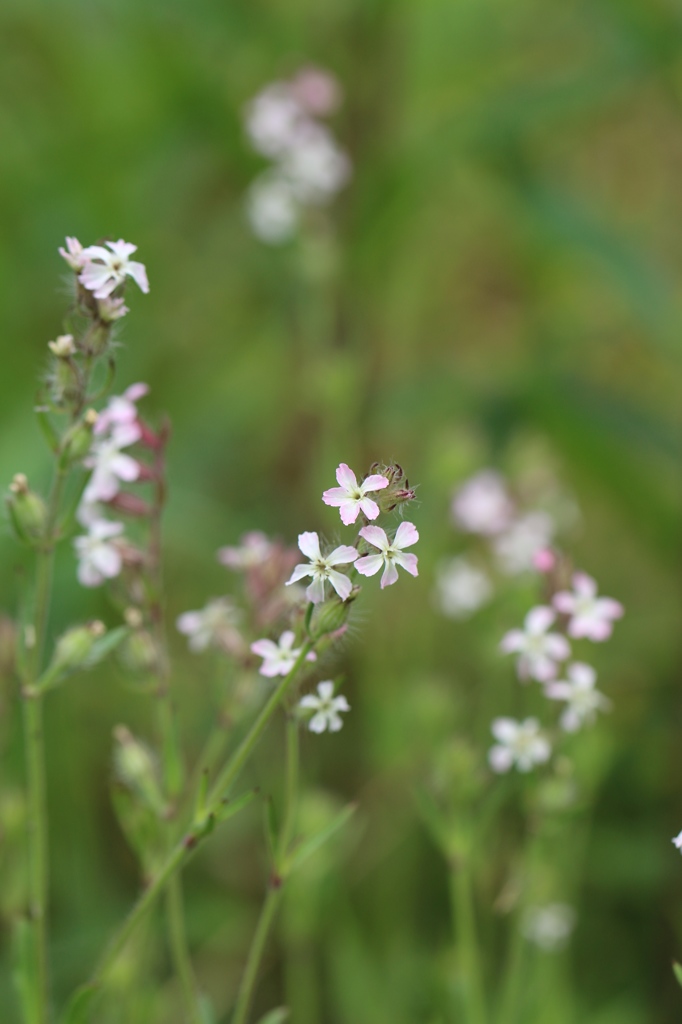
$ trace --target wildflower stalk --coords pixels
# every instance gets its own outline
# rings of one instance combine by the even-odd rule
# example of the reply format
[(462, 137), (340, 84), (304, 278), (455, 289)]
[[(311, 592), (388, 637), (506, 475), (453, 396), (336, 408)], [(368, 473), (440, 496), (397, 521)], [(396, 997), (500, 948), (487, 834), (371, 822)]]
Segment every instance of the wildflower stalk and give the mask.
[(482, 970), (476, 924), (473, 888), (470, 866), (466, 855), (450, 865), (449, 885), (451, 905), (455, 926), (457, 947), (463, 979), (463, 993), (467, 1024), (486, 1024), (487, 1017)]
[(286, 773), (284, 811), (282, 825), (276, 853), (276, 862), (269, 883), (267, 892), (248, 955), (237, 998), (232, 1024), (246, 1024), (254, 993), (258, 972), (267, 940), (282, 897), (286, 873), (286, 860), (293, 837), (298, 798), (299, 750), (298, 723), (294, 715), (287, 716), (286, 731)]

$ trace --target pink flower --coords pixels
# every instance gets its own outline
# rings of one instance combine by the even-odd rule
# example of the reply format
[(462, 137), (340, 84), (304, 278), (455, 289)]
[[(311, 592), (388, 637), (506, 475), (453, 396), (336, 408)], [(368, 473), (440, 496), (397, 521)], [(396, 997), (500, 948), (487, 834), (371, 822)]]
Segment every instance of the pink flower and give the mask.
[(99, 501), (109, 501), (120, 491), (120, 481), (131, 482), (137, 480), (140, 474), (140, 465), (137, 460), (121, 451), (122, 448), (138, 439), (134, 432), (134, 426), (121, 425), (110, 439), (103, 439), (93, 444), (92, 453), (84, 461), (85, 466), (94, 470), (84, 493), (85, 504), (92, 504)]
[(418, 573), (416, 555), (403, 553), (403, 549), (411, 546), (419, 540), (418, 532), (413, 523), (403, 522), (398, 528), (393, 541), (389, 541), (386, 533), (382, 528), (375, 526), (367, 526), (360, 530), (360, 536), (379, 549), (379, 553), (364, 556), (356, 561), (356, 568), (362, 575), (369, 576), (375, 575), (384, 565), (384, 570), (381, 580), (381, 589), (396, 582), (398, 578), (397, 566), (401, 566), (412, 575), (416, 577)]
[(379, 516), (379, 507), (374, 501), (366, 496), (367, 492), (380, 490), (388, 486), (389, 482), (387, 478), (378, 474), (368, 476), (358, 485), (356, 476), (347, 464), (341, 463), (337, 469), (336, 477), (340, 486), (326, 490), (323, 494), (323, 500), (328, 506), (339, 507), (342, 522), (346, 525), (350, 525), (356, 522), (360, 510), (368, 519), (373, 520)]
[(550, 607), (538, 606), (529, 611), (525, 619), (524, 630), (512, 630), (503, 637), (500, 646), (503, 653), (518, 653), (517, 670), (520, 680), (532, 678), (542, 682), (546, 682), (556, 677), (558, 669), (556, 662), (562, 661), (570, 655), (570, 645), (564, 636), (558, 633), (547, 632), (557, 617)]
[[(281, 636), (277, 644), (268, 639), (260, 639), (251, 644), (251, 651), (264, 659), (259, 671), (265, 677), (285, 676), (290, 672), (301, 652), (301, 648), (293, 648), (295, 634), (291, 631), (285, 631)], [(316, 661), (316, 656), (313, 651), (306, 656), (306, 661)]]
[(286, 584), (288, 586), (307, 576), (313, 577), (313, 582), (305, 589), (308, 600), (316, 604), (322, 603), (325, 599), (325, 583), (327, 579), (343, 602), (346, 601), (352, 590), (352, 583), (346, 575), (337, 571), (333, 567), (339, 564), (353, 563), (359, 555), (353, 546), (341, 545), (325, 556), (321, 554), (318, 534), (314, 532), (306, 532), (299, 535), (298, 542), (300, 550), (310, 559), (309, 563), (296, 565), (291, 577)]
[[(136, 402), (148, 393), (150, 387), (142, 382), (131, 385), (121, 396), (112, 396), (106, 407), (98, 416), (94, 429), (95, 435), (100, 435), (120, 426), (134, 429), (129, 431), (128, 436), (132, 437), (134, 431), (137, 435), (134, 440), (139, 440), (141, 430), (137, 424), (138, 414)], [(128, 444), (135, 442), (131, 439)]]
[(143, 292), (148, 293), (149, 287), (146, 270), (143, 264), (129, 259), (130, 255), (137, 250), (137, 246), (120, 240), (116, 242), (107, 242), (108, 249), (98, 245), (90, 246), (82, 251), (83, 268), (79, 278), (84, 287), (92, 291), (96, 299), (105, 299), (123, 282), (127, 276), (133, 278)]
[(235, 571), (243, 571), (263, 564), (270, 558), (275, 546), (262, 531), (250, 531), (242, 536), (240, 546), (226, 546), (219, 549), (217, 553), (218, 561), (223, 565)]
[(65, 240), (66, 242), (66, 249), (59, 247), (59, 253), (74, 271), (80, 271), (85, 261), (83, 254), (84, 250), (80, 242), (74, 237), (67, 236)]
[(597, 596), (597, 585), (594, 579), (585, 573), (579, 572), (573, 575), (572, 582), (574, 588), (573, 592), (565, 591), (558, 592), (553, 599), (554, 607), (563, 614), (571, 616), (568, 626), (568, 634), (574, 638), (587, 638), (593, 641), (604, 641), (610, 637), (612, 632), (612, 621), (623, 616), (625, 608), (615, 599)]
[(452, 515), (457, 525), (469, 532), (490, 536), (501, 533), (510, 525), (513, 514), (513, 505), (509, 496), (503, 479), (499, 473), (493, 470), (487, 469), (478, 473), (465, 482), (456, 492), (452, 501)]

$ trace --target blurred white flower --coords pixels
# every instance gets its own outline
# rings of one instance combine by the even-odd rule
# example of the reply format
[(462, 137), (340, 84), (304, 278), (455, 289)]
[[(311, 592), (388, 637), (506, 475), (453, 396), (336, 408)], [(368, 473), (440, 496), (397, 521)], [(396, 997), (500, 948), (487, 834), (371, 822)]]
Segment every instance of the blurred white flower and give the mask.
[(144, 383), (135, 383), (127, 388), (123, 394), (118, 396), (111, 396), (106, 407), (99, 414), (94, 429), (95, 435), (102, 435), (122, 426), (130, 428), (125, 434), (119, 431), (117, 435), (121, 448), (131, 444), (141, 436), (141, 429), (137, 426), (138, 414), (136, 403), (149, 392), (149, 387)]
[(100, 519), (89, 523), (89, 533), (75, 538), (73, 543), (78, 561), (77, 580), (85, 587), (95, 587), (101, 585), (105, 580), (116, 577), (122, 570), (122, 559), (119, 549), (111, 539), (123, 533), (123, 524)]
[(574, 909), (566, 904), (559, 903), (527, 908), (522, 920), (521, 929), (525, 938), (547, 952), (557, 951), (565, 947), (576, 924), (576, 914)]
[(682, 830), (677, 836), (672, 839), (672, 841), (676, 848), (682, 852)]
[(134, 424), (125, 425), (114, 431), (114, 436), (94, 442), (91, 452), (84, 461), (85, 466), (93, 471), (84, 493), (85, 505), (110, 500), (118, 493), (121, 481), (130, 482), (137, 480), (140, 474), (140, 464), (132, 457), (123, 453), (121, 449), (138, 440), (139, 433)]
[(240, 546), (225, 546), (219, 549), (217, 554), (218, 561), (223, 565), (235, 571), (242, 571), (265, 563), (271, 556), (274, 545), (265, 534), (260, 531), (250, 531), (242, 536)]
[(623, 604), (611, 598), (597, 596), (597, 585), (594, 579), (585, 573), (579, 572), (572, 575), (573, 592), (563, 591), (556, 594), (553, 600), (554, 607), (563, 614), (569, 615), (570, 619), (567, 630), (570, 636), (576, 638), (587, 638), (595, 642), (604, 641), (612, 635), (612, 621), (621, 618), (624, 613)]
[(308, 723), (308, 728), (315, 733), (321, 733), (328, 729), (331, 733), (338, 731), (342, 728), (343, 722), (339, 714), (340, 711), (346, 712), (351, 709), (345, 697), (341, 695), (334, 697), (334, 683), (330, 681), (324, 681), (319, 683), (317, 687), (318, 695), (310, 694), (305, 696), (299, 701), (299, 708), (306, 710), (313, 710), (315, 713)]
[(300, 219), (299, 206), (291, 183), (277, 172), (267, 171), (255, 179), (249, 189), (247, 196), (246, 211), (252, 230), (257, 237), (268, 244), (281, 244), (291, 239), (296, 232)]
[(275, 82), (262, 89), (245, 107), (245, 124), (247, 133), (254, 149), (263, 156), (274, 158), (281, 156), (295, 144), (297, 133), (306, 115), (301, 104), (288, 84), (283, 82)]
[(58, 250), (59, 253), (74, 271), (80, 271), (85, 261), (83, 254), (83, 247), (79, 241), (74, 237), (67, 236), (65, 240), (66, 244), (66, 250), (62, 246)]
[(302, 205), (320, 205), (329, 202), (350, 178), (351, 166), (349, 158), (336, 143), (329, 132), (322, 126), (310, 124), (302, 130), (296, 144), (285, 153), (281, 162), (281, 172), (289, 183), (294, 196)]
[(459, 487), (452, 500), (451, 509), (454, 521), (460, 528), (468, 532), (491, 536), (501, 533), (509, 526), (514, 512), (513, 505), (501, 475), (494, 470), (486, 469), (476, 474)]
[(560, 720), (561, 727), (568, 732), (578, 731), (583, 724), (593, 724), (598, 710), (607, 710), (610, 706), (610, 702), (602, 693), (595, 689), (596, 671), (586, 663), (576, 662), (569, 665), (566, 672), (567, 680), (552, 681), (545, 685), (545, 695), (552, 700), (562, 700), (568, 703), (562, 714)]
[(291, 94), (308, 114), (315, 116), (326, 116), (334, 112), (339, 106), (341, 99), (341, 91), (337, 79), (327, 71), (313, 66), (308, 66), (299, 70), (292, 80), (290, 86)]
[(238, 629), (240, 613), (231, 600), (225, 596), (210, 601), (202, 610), (184, 612), (176, 620), (177, 629), (189, 638), (188, 643), (191, 650), (197, 652), (205, 650), (211, 646), (226, 649), (236, 653), (243, 645)]
[(459, 556), (442, 563), (438, 570), (436, 582), (436, 598), (439, 609), (446, 615), (455, 619), (467, 619), (489, 600), (493, 592), (493, 586), (486, 574), (463, 556)]
[(544, 511), (535, 511), (526, 514), (513, 521), (506, 530), (494, 539), (493, 546), (501, 570), (509, 575), (515, 575), (535, 568), (534, 557), (538, 551), (548, 548), (556, 530), (554, 520)]
[(509, 631), (503, 638), (499, 646), (503, 653), (518, 653), (517, 672), (521, 681), (531, 678), (544, 683), (556, 677), (558, 670), (557, 662), (563, 661), (570, 656), (570, 646), (564, 635), (554, 632), (547, 632), (557, 617), (550, 607), (538, 606), (529, 611), (525, 618), (523, 630), (517, 629)]
[(534, 716), (520, 722), (508, 717), (500, 717), (492, 721), (491, 732), (498, 743), (491, 748), (488, 755), (489, 762), (493, 770), (498, 773), (506, 773), (514, 765), (520, 772), (529, 772), (535, 765), (547, 762), (551, 754), (551, 747), (549, 742), (541, 733), (539, 721)]

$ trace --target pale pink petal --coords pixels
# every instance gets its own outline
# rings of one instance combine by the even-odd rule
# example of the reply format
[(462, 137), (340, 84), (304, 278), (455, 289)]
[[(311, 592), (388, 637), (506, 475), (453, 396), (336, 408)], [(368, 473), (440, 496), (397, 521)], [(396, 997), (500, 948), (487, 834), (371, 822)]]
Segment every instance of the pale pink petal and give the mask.
[(371, 520), (378, 518), (380, 511), (379, 506), (371, 498), (364, 498), (359, 501), (356, 507), (359, 507), (367, 518)]
[(560, 661), (565, 659), (570, 656), (570, 645), (563, 635), (556, 633), (551, 633), (546, 636), (545, 646), (547, 654), (553, 659)]
[(544, 606), (538, 606), (531, 609), (528, 613), (525, 620), (525, 624), (527, 632), (534, 636), (544, 633), (547, 629), (555, 620), (555, 615), (551, 608)]
[(491, 724), (491, 731), (493, 736), (502, 743), (510, 743), (514, 741), (518, 735), (519, 727), (518, 723), (513, 719), (506, 717), (501, 717), (494, 720)]
[(403, 549), (409, 547), (416, 543), (419, 539), (419, 534), (413, 523), (408, 522), (402, 522), (398, 528), (393, 543), (394, 548)]
[(360, 536), (376, 547), (383, 551), (387, 550), (389, 546), (388, 538), (385, 532), (382, 528), (375, 526), (365, 526), (359, 532)]
[(190, 635), (197, 631), (201, 626), (202, 622), (202, 616), (200, 612), (196, 611), (190, 611), (180, 615), (176, 621), (176, 627), (182, 634)]
[(252, 643), (250, 647), (251, 651), (259, 656), (268, 659), (272, 659), (278, 656), (280, 652), (278, 646), (272, 641), (268, 639), (261, 639)]
[(269, 678), (273, 678), (282, 673), (282, 667), (281, 662), (265, 659), (259, 669), (259, 674)]
[(488, 758), (491, 768), (497, 773), (505, 773), (511, 769), (513, 762), (513, 755), (509, 749), (501, 746), (493, 746), (489, 751)]
[(125, 391), (123, 397), (132, 402), (136, 402), (149, 393), (149, 386), (141, 382), (130, 385)]
[(330, 570), (328, 579), (330, 583), (342, 601), (346, 601), (352, 590), (352, 584), (349, 578), (343, 574), (333, 570)]
[(302, 698), (299, 702), (299, 707), (306, 709), (317, 709), (319, 706), (319, 698), (311, 694), (308, 694)]
[(149, 293), (149, 285), (145, 266), (141, 263), (136, 261), (131, 261), (127, 264), (126, 273), (133, 278), (144, 293)]
[(298, 536), (298, 545), (303, 554), (312, 560), (321, 558), (320, 551), (319, 539), (317, 532), (304, 532)]
[(381, 579), (381, 588), (394, 584), (398, 579), (398, 572), (395, 564), (391, 561), (386, 560), (384, 572)]
[(88, 587), (95, 587), (103, 583), (103, 578), (89, 562), (84, 561), (79, 563), (77, 571), (77, 576), (81, 585)]
[(327, 564), (333, 566), (339, 564), (345, 564), (353, 562), (358, 558), (358, 552), (354, 547), (349, 545), (341, 545), (332, 551), (325, 559)]
[(569, 700), (573, 694), (573, 688), (571, 684), (563, 681), (547, 682), (544, 690), (545, 696), (553, 700)]
[(118, 550), (110, 544), (104, 544), (94, 548), (91, 554), (91, 561), (93, 565), (104, 577), (109, 579), (115, 577), (120, 573), (122, 566), (122, 559)]
[(357, 489), (357, 479), (355, 474), (347, 464), (341, 463), (336, 471), (336, 478), (340, 486), (347, 491), (353, 491)]
[(334, 682), (327, 680), (318, 683), (317, 689), (319, 696), (324, 700), (329, 700), (333, 696), (334, 690)]
[(295, 567), (290, 578), (285, 585), (290, 585), (305, 577), (312, 575), (313, 571), (312, 567), (309, 562), (308, 564), (300, 564)]
[(354, 563), (356, 568), (363, 576), (373, 576), (382, 568), (384, 560), (380, 554), (374, 555), (367, 555), (360, 558)]
[(324, 579), (319, 577), (306, 589), (306, 595), (309, 601), (315, 604), (323, 603), (325, 598), (324, 589)]
[(281, 651), (286, 652), (291, 651), (295, 640), (295, 635), (293, 631), (289, 630), (283, 632), (279, 640), (279, 647)]
[(122, 239), (117, 240), (119, 241), (106, 243), (110, 250), (121, 259), (127, 261), (128, 256), (132, 255), (133, 252), (137, 251), (137, 246), (131, 243), (127, 243)]
[(121, 453), (111, 460), (110, 465), (112, 470), (121, 480), (129, 482), (137, 480), (140, 474), (140, 466), (138, 462), (130, 456)]
[(624, 608), (622, 604), (616, 600), (608, 597), (604, 597), (596, 599), (595, 606), (595, 612), (599, 615), (611, 619), (620, 619), (624, 614)]
[(83, 257), (89, 260), (96, 259), (100, 259), (106, 261), (110, 258), (110, 254), (105, 247), (97, 245), (85, 247), (80, 254)]
[(572, 580), (575, 592), (581, 597), (587, 597), (591, 598), (596, 596), (597, 592), (597, 585), (595, 580), (587, 574), (582, 572), (578, 572), (573, 575)]
[(555, 594), (553, 598), (553, 606), (561, 613), (571, 615), (575, 609), (575, 598), (573, 594), (567, 591), (562, 591)]
[(336, 487), (324, 491), (322, 497), (325, 504), (336, 507), (349, 500), (346, 488)]
[(551, 658), (543, 655), (533, 657), (529, 667), (529, 673), (537, 680), (544, 683), (555, 678), (557, 674), (558, 670), (557, 666)]
[(521, 650), (525, 644), (525, 635), (523, 631), (518, 629), (514, 629), (505, 634), (500, 643), (500, 650), (504, 653), (512, 653)]
[(389, 482), (387, 478), (379, 474), (375, 474), (369, 476), (362, 481), (361, 488), (363, 492), (380, 490), (388, 486)]
[(418, 576), (418, 559), (415, 554), (398, 552), (394, 557), (395, 563), (401, 566), (409, 573), (415, 577)]
[(341, 521), (346, 525), (351, 525), (356, 522), (359, 512), (359, 505), (356, 500), (346, 498), (345, 500), (339, 503)]

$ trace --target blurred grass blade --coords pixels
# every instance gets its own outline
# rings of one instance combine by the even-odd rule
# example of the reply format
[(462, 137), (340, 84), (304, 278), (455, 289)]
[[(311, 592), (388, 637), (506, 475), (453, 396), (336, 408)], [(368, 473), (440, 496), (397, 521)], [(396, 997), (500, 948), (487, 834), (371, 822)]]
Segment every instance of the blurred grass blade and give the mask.
[(95, 996), (98, 990), (97, 986), (87, 984), (78, 988), (70, 1000), (60, 1020), (60, 1024), (87, 1024), (90, 1010)]
[(260, 1024), (282, 1024), (290, 1017), (290, 1010), (286, 1007), (279, 1007), (269, 1012), (257, 1022)]
[(342, 809), (332, 820), (328, 826), (315, 835), (301, 843), (288, 860), (286, 866), (287, 873), (298, 868), (338, 831), (342, 828), (353, 815), (357, 808), (357, 803), (351, 803)]
[(672, 966), (674, 974), (679, 985), (682, 987), (682, 966), (679, 962), (674, 961)]

